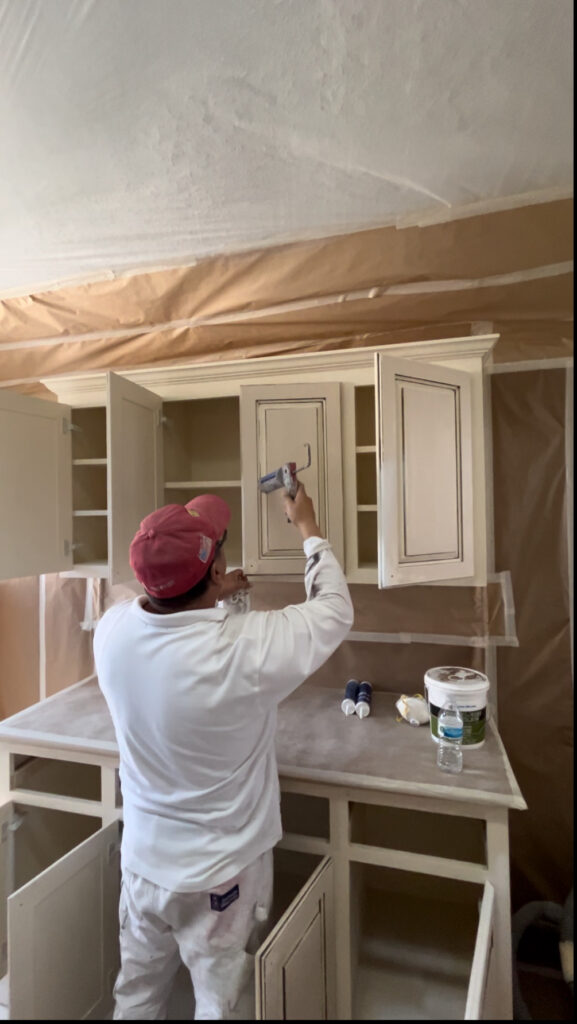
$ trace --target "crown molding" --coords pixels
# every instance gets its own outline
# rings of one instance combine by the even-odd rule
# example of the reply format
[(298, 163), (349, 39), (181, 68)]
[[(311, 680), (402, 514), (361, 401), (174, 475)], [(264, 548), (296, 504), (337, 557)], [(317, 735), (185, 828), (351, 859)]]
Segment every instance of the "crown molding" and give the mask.
[[(499, 336), (495, 333), (457, 338), (433, 340), (349, 349), (214, 362), (184, 362), (175, 365), (113, 370), (117, 374), (157, 394), (165, 400), (172, 400), (208, 396), (210, 389), (227, 387), (228, 393), (237, 393), (240, 385), (281, 380), (285, 377), (322, 373), (324, 379), (332, 372), (340, 380), (344, 375), (372, 371), (376, 353), (429, 362), (444, 362), (465, 359), (479, 359), (479, 368), (489, 360), (492, 350)], [(72, 406), (106, 405), (107, 371), (89, 371), (79, 373), (40, 378), (40, 382), (56, 394), (59, 401)]]

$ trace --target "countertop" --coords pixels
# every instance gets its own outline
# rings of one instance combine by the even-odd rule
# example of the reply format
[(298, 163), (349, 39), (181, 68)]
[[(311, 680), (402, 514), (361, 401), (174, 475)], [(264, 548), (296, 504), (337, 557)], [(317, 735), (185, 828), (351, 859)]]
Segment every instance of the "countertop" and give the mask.
[[(520, 809), (525, 809), (526, 805), (513, 774), (501, 740), (493, 724), (489, 721), (484, 747), (474, 750), (464, 748), (463, 771), (460, 775), (447, 775), (436, 767), (436, 747), (427, 725), (415, 728), (396, 720), (395, 695), (374, 691), (371, 715), (361, 721), (355, 716), (345, 717), (340, 708), (342, 690), (303, 685), (278, 707), (277, 758), (281, 778), (306, 780), (329, 785), (339, 785)], [(22, 754), (28, 745), (38, 754), (38, 749), (68, 751), (73, 762), (75, 751), (115, 757), (118, 752), (112, 721), (96, 680), (91, 678), (0, 722), (0, 743), (7, 749), (17, 747)]]

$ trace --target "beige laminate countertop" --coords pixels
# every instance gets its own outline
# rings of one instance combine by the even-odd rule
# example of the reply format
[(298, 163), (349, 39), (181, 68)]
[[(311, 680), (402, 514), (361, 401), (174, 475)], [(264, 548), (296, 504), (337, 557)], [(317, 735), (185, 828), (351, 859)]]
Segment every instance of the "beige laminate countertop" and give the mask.
[[(428, 726), (412, 728), (406, 722), (396, 722), (395, 695), (374, 691), (371, 715), (362, 721), (355, 716), (345, 717), (340, 708), (342, 690), (305, 686), (297, 690), (278, 707), (277, 758), (281, 778), (306, 780), (318, 783), (439, 798), (454, 801), (523, 809), (526, 805), (513, 774), (500, 737), (490, 722), (484, 747), (476, 750), (464, 750), (464, 768), (460, 775), (446, 775), (435, 764), (436, 746), (431, 738)], [(119, 754), (112, 722), (96, 678), (81, 683), (0, 722), (0, 744), (25, 753), (27, 745), (38, 755), (38, 749), (68, 751), (73, 762), (74, 751), (114, 757)]]

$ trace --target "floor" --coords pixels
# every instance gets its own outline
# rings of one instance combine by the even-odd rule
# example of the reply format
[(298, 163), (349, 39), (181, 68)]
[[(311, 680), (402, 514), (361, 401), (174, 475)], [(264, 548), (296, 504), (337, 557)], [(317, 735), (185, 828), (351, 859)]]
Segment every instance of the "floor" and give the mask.
[(517, 975), (521, 996), (529, 1015), (522, 1015), (523, 1008), (518, 1006), (516, 1010), (516, 1019), (553, 1020), (574, 1020), (573, 1004), (573, 994), (562, 974), (559, 953), (559, 932), (556, 926), (541, 922), (527, 930), (520, 943), (517, 961)]

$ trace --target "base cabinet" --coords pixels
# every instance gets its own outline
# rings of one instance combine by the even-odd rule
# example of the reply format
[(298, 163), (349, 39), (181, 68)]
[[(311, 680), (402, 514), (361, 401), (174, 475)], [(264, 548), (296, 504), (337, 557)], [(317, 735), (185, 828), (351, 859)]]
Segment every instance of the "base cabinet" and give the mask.
[(351, 920), (353, 976), (353, 1020), (419, 1020), (483, 1020), (488, 967), (492, 939), (494, 891), (489, 882), (483, 885), (394, 870), (366, 864), (351, 864)]
[[(1, 851), (0, 884), (2, 889), (0, 991), (0, 1019), (21, 1020), (103, 1020), (112, 1014), (114, 983), (119, 965), (118, 932), (118, 905), (120, 890), (120, 821), (98, 829), (98, 818), (9, 803), (0, 808)], [(255, 955), (255, 983), (257, 998), (257, 1019), (334, 1019), (334, 944), (332, 866), (329, 858), (277, 850), (275, 854), (275, 890), (270, 931)]]

